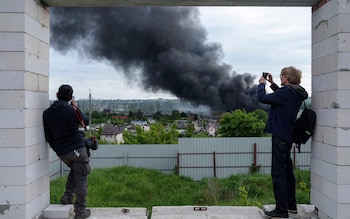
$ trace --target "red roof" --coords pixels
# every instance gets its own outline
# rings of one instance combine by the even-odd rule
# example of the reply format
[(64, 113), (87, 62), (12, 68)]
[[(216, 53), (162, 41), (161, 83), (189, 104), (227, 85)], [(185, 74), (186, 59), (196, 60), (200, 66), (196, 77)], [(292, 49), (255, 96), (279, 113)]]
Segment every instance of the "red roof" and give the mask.
[(127, 115), (116, 115), (111, 117), (113, 119), (127, 119), (130, 117)]

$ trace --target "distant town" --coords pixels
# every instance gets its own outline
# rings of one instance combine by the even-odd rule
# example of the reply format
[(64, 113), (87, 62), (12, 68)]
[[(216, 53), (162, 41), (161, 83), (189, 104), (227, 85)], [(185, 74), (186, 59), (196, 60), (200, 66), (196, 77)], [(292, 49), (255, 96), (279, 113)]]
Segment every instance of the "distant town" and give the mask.
[[(119, 100), (97, 99), (91, 99), (91, 111), (102, 112), (107, 111), (121, 115), (128, 115), (130, 111), (136, 112), (140, 110), (146, 115), (152, 115), (157, 112), (161, 112), (163, 114), (171, 114), (173, 110), (177, 110), (181, 112), (199, 114), (210, 114), (210, 109), (205, 106), (193, 106), (190, 102), (186, 101), (182, 101), (178, 99), (153, 99), (135, 100), (125, 100), (117, 99)], [(81, 99), (77, 101), (78, 106), (84, 113), (89, 112), (90, 99)]]
[[(145, 136), (142, 137), (142, 142), (138, 142), (137, 133), (145, 132), (149, 132), (151, 128), (157, 121), (161, 123), (163, 128), (159, 126), (152, 127), (160, 130), (151, 133), (163, 133), (162, 128), (170, 134), (172, 129), (178, 133), (173, 136), (166, 135), (169, 139), (163, 138), (163, 142), (154, 142), (158, 137), (147, 137), (149, 143), (177, 143), (177, 137), (215, 137), (219, 134), (222, 136), (230, 136), (234, 131), (230, 134), (224, 133), (218, 133), (220, 125), (219, 119), (225, 112), (211, 112), (209, 108), (204, 106), (193, 106), (190, 102), (177, 99), (157, 99), (135, 100), (80, 99), (76, 101), (82, 112), (87, 116), (92, 114), (90, 127), (101, 142), (122, 144), (125, 143), (145, 143)], [(267, 112), (261, 109), (255, 110), (253, 115), (243, 109), (238, 113), (239, 117), (235, 117), (236, 122), (242, 119), (246, 116), (253, 116), (254, 118), (249, 120), (256, 124), (262, 123), (261, 128), (257, 133), (250, 133), (242, 135), (244, 136), (262, 136), (265, 122), (267, 117)], [(230, 122), (234, 117), (230, 116), (224, 121)], [(306, 102), (307, 106), (311, 104), (311, 97)], [(137, 132), (137, 127), (141, 128)], [(247, 124), (244, 125), (246, 130)]]
[[(179, 99), (131, 99), (127, 100), (119, 99), (114, 100), (112, 99), (82, 99), (76, 100), (77, 103), (82, 112), (87, 113), (90, 111), (90, 102), (91, 104), (91, 112), (106, 112), (115, 113), (121, 115), (128, 115), (130, 111), (136, 112), (137, 111), (142, 111), (146, 115), (152, 115), (157, 112), (161, 112), (163, 114), (171, 114), (173, 110), (190, 114), (212, 114), (209, 107), (205, 106), (196, 106), (192, 104), (188, 101), (183, 101)], [(309, 107), (311, 104), (311, 96), (306, 101), (306, 103)], [(54, 101), (50, 100), (50, 104)], [(215, 112), (217, 114), (221, 112)]]

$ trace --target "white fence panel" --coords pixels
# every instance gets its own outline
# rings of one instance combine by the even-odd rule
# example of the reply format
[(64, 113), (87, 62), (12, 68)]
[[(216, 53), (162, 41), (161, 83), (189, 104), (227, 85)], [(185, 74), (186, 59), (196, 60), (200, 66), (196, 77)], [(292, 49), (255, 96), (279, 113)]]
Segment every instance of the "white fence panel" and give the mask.
[(90, 163), (93, 168), (102, 168), (114, 166), (121, 166), (125, 165), (129, 166), (146, 168), (159, 170), (164, 173), (169, 173), (173, 172), (176, 164), (176, 156), (178, 149), (178, 145), (157, 145), (159, 144), (153, 145), (101, 145), (97, 151), (91, 151)]
[[(244, 173), (248, 173), (253, 165), (254, 164), (260, 167), (260, 173), (270, 173), (271, 161), (271, 137), (237, 137), (233, 138), (183, 138), (179, 139), (179, 160), (178, 169), (179, 175), (188, 176), (195, 180), (201, 180), (202, 178), (211, 177), (225, 178), (233, 174)], [(306, 143), (308, 144), (302, 146), (301, 153), (292, 152), (292, 159), (298, 168), (305, 169), (309, 169), (310, 163), (311, 142)]]
[[(254, 162), (260, 167), (260, 173), (269, 173), (271, 164), (271, 138), (267, 137), (263, 138), (259, 137), (249, 137), (245, 138), (179, 138), (179, 144), (151, 145), (100, 145), (97, 151), (91, 151), (90, 164), (92, 168), (106, 168), (118, 166), (130, 166), (154, 169), (166, 174), (174, 173), (176, 167), (178, 175), (187, 176), (195, 180), (200, 180), (204, 178), (211, 177), (225, 178), (233, 174), (242, 173), (248, 173), (250, 168)], [(311, 140), (307, 144), (302, 146), (301, 153), (292, 153), (292, 158), (298, 168), (305, 169), (310, 169)], [(52, 150), (50, 150), (50, 173), (51, 179), (68, 174), (69, 168), (64, 165)]]

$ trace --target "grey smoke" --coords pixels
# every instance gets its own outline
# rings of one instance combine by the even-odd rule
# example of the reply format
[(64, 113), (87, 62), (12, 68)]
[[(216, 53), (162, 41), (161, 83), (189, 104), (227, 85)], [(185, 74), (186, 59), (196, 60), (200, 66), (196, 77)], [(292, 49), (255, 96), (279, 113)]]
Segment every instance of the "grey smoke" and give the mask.
[(64, 53), (71, 49), (75, 49), (85, 56), (96, 60), (107, 61), (117, 69), (121, 69), (129, 80), (134, 80), (137, 74), (141, 79), (145, 90), (156, 91), (162, 90), (170, 92), (181, 99), (189, 101), (193, 104), (209, 106), (212, 110), (229, 111), (239, 108), (244, 108), (249, 111), (255, 109), (259, 105), (257, 99), (257, 89), (252, 74), (238, 74), (232, 70), (232, 66), (222, 62), (223, 54), (222, 46), (218, 43), (208, 42), (206, 30), (200, 22), (200, 14), (198, 8), (190, 7), (118, 7), (116, 8), (51, 8), (51, 44), (54, 49)]

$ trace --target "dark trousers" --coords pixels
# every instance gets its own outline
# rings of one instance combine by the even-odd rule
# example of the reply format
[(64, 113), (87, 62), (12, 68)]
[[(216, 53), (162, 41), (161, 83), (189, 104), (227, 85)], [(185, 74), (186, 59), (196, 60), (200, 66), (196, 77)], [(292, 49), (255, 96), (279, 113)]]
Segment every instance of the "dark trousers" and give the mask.
[(76, 199), (74, 205), (74, 209), (77, 215), (82, 215), (86, 208), (86, 198), (88, 186), (88, 182), (87, 177), (90, 172), (89, 159), (86, 148), (84, 147), (76, 150), (80, 155), (78, 158), (74, 151), (60, 157), (61, 159), (70, 169), (66, 184), (66, 190), (64, 196), (65, 196), (73, 200), (73, 199), (75, 193)]
[(280, 212), (287, 212), (287, 209), (292, 207), (296, 205), (295, 190), (295, 179), (293, 171), (293, 165), (291, 157), (291, 149), (292, 145), (289, 143), (284, 141), (277, 137), (273, 136), (272, 139), (272, 164), (271, 173), (273, 185), (273, 189), (276, 203), (276, 210)]

